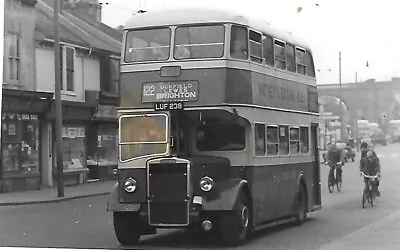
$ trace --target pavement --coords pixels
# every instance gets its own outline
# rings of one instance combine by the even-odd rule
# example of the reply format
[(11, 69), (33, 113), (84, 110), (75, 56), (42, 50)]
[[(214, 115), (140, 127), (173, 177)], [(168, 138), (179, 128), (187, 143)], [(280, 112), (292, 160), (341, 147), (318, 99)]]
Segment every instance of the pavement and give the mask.
[(9, 206), (48, 203), (60, 202), (75, 199), (97, 196), (109, 194), (114, 183), (116, 183), (116, 180), (108, 180), (106, 181), (102, 181), (92, 182), (75, 186), (65, 187), (64, 190), (64, 197), (58, 197), (57, 187), (51, 188), (43, 188), (40, 190), (25, 191), (5, 193), (0, 193), (0, 206)]

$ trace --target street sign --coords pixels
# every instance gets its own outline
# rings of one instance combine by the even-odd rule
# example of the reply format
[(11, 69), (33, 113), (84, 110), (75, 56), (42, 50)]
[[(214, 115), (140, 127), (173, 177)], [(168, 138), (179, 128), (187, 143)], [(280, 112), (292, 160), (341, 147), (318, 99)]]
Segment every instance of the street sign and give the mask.
[(320, 116), (320, 119), (327, 120), (338, 120), (341, 118), (338, 116)]

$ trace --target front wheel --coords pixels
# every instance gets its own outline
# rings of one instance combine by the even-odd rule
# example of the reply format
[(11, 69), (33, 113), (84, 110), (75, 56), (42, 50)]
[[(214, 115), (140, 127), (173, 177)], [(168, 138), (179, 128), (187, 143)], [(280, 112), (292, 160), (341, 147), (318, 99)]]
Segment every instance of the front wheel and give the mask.
[(138, 213), (134, 212), (114, 212), (113, 215), (114, 228), (117, 239), (121, 245), (133, 245), (137, 244), (141, 236), (141, 230), (139, 220)]
[(337, 190), (340, 192), (342, 188), (342, 174), (340, 173), (338, 174), (337, 175), (337, 180), (336, 182)]
[(366, 192), (364, 190), (362, 198), (362, 208), (365, 208), (365, 206), (367, 198)]
[(334, 190), (334, 179), (333, 181), (334, 177), (333, 179), (330, 173), (328, 176), (328, 189), (331, 194)]
[(224, 211), (221, 215), (219, 222), (219, 227), (222, 240), (226, 245), (233, 246), (238, 246), (244, 243), (248, 235), (250, 226), (250, 215), (251, 211), (249, 205), (249, 199), (242, 190), (239, 196), (236, 204), (234, 210), (230, 211)]

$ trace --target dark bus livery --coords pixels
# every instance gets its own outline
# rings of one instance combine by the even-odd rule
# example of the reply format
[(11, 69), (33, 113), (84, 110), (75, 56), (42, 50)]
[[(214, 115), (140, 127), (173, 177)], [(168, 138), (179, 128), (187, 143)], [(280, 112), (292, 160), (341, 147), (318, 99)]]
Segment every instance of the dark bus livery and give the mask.
[(113, 212), (114, 226), (117, 238), (122, 245), (136, 244), (141, 236), (156, 233), (157, 228), (180, 228), (197, 229), (218, 233), (227, 245), (241, 245), (250, 233), (261, 228), (293, 220), (300, 224), (306, 219), (306, 214), (321, 208), (321, 189), (317, 141), (318, 121), (318, 99), (312, 53), (306, 44), (288, 33), (278, 31), (265, 22), (260, 22), (244, 16), (218, 10), (202, 9), (185, 9), (140, 14), (131, 18), (125, 27), (121, 64), (119, 116), (119, 152), (118, 183), (113, 187), (106, 209)]

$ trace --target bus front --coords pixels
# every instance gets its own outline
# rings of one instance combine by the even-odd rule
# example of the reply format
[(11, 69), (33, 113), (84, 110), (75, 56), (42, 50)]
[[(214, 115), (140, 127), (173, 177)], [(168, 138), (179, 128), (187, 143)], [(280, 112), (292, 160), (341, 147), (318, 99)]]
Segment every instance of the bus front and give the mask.
[[(231, 210), (235, 202), (234, 194), (245, 183), (237, 178), (233, 180), (229, 173), (230, 169), (230, 159), (212, 151), (219, 151), (233, 155), (232, 150), (243, 150), (245, 143), (245, 127), (250, 130), (250, 125), (231, 109), (220, 107), (225, 101), (226, 64), (225, 57), (228, 24), (216, 23), (214, 24), (173, 26), (127, 29), (124, 36), (123, 60), (121, 64), (119, 122), (119, 153), (118, 184), (114, 186), (108, 201), (107, 210), (113, 212), (116, 236), (121, 244), (137, 243), (141, 235), (154, 234), (159, 227), (193, 227), (208, 231), (214, 228), (214, 222), (220, 221), (219, 215), (222, 210)], [(224, 234), (242, 237), (239, 231), (232, 231), (231, 217), (223, 216)], [(248, 211), (242, 208), (246, 229), (249, 221)]]

